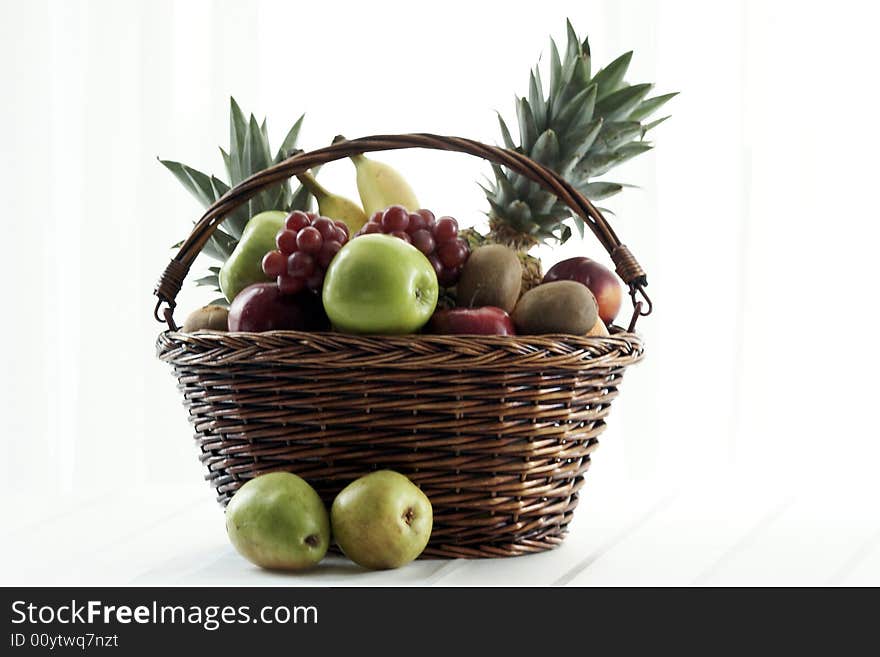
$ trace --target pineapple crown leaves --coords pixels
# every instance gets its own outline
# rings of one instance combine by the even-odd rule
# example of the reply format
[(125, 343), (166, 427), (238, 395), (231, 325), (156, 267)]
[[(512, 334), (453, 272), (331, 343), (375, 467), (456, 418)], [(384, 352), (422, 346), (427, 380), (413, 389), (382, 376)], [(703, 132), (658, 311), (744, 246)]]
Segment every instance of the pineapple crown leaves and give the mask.
[[(265, 119), (259, 124), (253, 114), (247, 119), (234, 98), (230, 98), (230, 145), (228, 150), (220, 148), (229, 184), (213, 175), (210, 176), (182, 163), (166, 160), (159, 160), (204, 207), (210, 206), (231, 188), (253, 174), (287, 158), (294, 152), (304, 116), (300, 117), (289, 130), (277, 152), (272, 156), (269, 144), (267, 124)], [(204, 248), (204, 254), (223, 263), (231, 254), (238, 242), (249, 219), (260, 212), (268, 210), (310, 210), (312, 196), (302, 185), (293, 190), (289, 181), (285, 181), (261, 192), (233, 212), (215, 232)], [(218, 287), (215, 281), (217, 272), (198, 280), (197, 284)]]
[[(602, 200), (620, 192), (627, 184), (592, 180), (624, 162), (651, 149), (653, 145), (645, 140), (646, 133), (661, 124), (669, 116), (647, 123), (642, 122), (677, 94), (673, 93), (649, 97), (653, 84), (627, 84), (624, 79), (633, 56), (632, 51), (623, 54), (593, 75), (589, 39), (579, 39), (571, 23), (566, 21), (567, 37), (565, 52), (561, 53), (555, 40), (551, 39), (549, 61), (550, 82), (545, 92), (539, 65), (530, 72), (527, 97), (516, 97), (516, 115), (519, 140), (517, 145), (504, 118), (499, 113), (498, 118), (503, 146), (522, 153), (557, 172), (593, 201)], [(553, 195), (522, 176), (498, 166), (493, 166), (494, 180), (484, 187), (491, 209), (490, 216), (497, 222), (538, 240), (566, 241), (573, 233), (563, 222), (571, 216), (570, 210)], [(575, 225), (581, 235), (585, 232), (582, 220), (574, 216)]]

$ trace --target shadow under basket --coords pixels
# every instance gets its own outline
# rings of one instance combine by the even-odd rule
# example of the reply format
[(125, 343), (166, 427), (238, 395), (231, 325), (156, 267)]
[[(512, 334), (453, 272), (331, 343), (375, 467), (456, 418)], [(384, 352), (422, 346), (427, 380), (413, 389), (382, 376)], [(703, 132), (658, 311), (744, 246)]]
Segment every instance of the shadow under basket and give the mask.
[[(209, 479), (223, 506), (246, 481), (270, 471), (291, 471), (308, 481), (328, 504), (351, 480), (378, 469), (393, 469), (411, 478), (430, 498), (434, 511), (433, 533), (423, 557), (467, 558), (516, 556), (550, 549), (562, 543), (612, 401), (616, 398), (625, 368), (641, 359), (644, 346), (632, 329), (643, 308), (634, 299), (645, 283), (642, 270), (594, 207), (557, 175), (519, 154), (465, 140), (429, 135), (401, 135), (347, 141), (310, 153), (297, 155), (241, 183), (208, 209), (160, 280), (156, 315), (170, 325), (157, 339), (158, 357), (173, 366)], [(260, 189), (313, 166), (361, 152), (414, 146), (472, 153), (516, 170), (546, 186), (583, 218), (607, 248), (633, 297), (635, 308), (629, 331), (615, 327), (609, 337), (546, 336), (366, 336), (288, 331), (257, 333), (179, 332), (173, 319), (174, 299), (194, 259), (223, 217)]]

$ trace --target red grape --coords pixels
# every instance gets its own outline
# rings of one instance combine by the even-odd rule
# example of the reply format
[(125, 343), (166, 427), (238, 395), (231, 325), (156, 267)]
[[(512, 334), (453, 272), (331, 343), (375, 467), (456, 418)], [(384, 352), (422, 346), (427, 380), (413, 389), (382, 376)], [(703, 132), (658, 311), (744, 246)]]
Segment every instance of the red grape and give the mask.
[(301, 229), (310, 225), (311, 221), (307, 214), (301, 211), (294, 211), (286, 218), (285, 225), (286, 228), (295, 232), (301, 230)]
[(409, 223), (409, 214), (406, 209), (398, 205), (394, 205), (385, 210), (381, 220), (382, 229), (387, 233), (392, 233), (396, 231), (405, 231)]
[(437, 255), (445, 267), (449, 268), (453, 268), (463, 264), (467, 258), (468, 254), (467, 246), (460, 240), (456, 240), (442, 243), (437, 249)]
[(417, 231), (426, 228), (427, 224), (425, 218), (421, 215), (417, 213), (409, 213), (409, 223), (406, 232), (412, 235)]
[[(336, 254), (349, 239), (349, 232), (345, 223), (311, 213), (295, 211), (289, 214), (283, 227), (276, 236), (277, 250), (270, 251), (262, 259), (262, 269), (267, 276), (275, 279), (279, 292), (283, 295), (294, 295), (300, 293), (306, 287), (313, 292), (320, 292), (324, 276), (324, 271)], [(382, 231), (378, 224), (372, 224), (378, 233)]]
[(332, 220), (323, 217), (316, 219), (313, 223), (313, 227), (318, 230), (325, 241), (335, 239), (336, 233), (336, 226)]
[(430, 255), (435, 250), (435, 242), (430, 232), (424, 228), (411, 233), (411, 241), (414, 246), (425, 255)]
[(425, 221), (425, 227), (432, 230), (436, 222), (435, 216), (433, 212), (427, 209), (421, 209), (416, 212), (422, 216)]
[(280, 251), (269, 251), (263, 258), (262, 263), (262, 268), (265, 274), (270, 277), (276, 278), (284, 273), (287, 267), (285, 255)]
[(297, 233), (292, 230), (287, 229), (283, 229), (276, 235), (276, 243), (279, 250), (283, 253), (290, 253), (297, 250)]
[(437, 255), (431, 255), (428, 259), (435, 271), (439, 279), (444, 270), (444, 268)]
[(300, 251), (294, 253), (287, 258), (287, 271), (288, 275), (299, 278), (306, 278), (314, 272), (315, 266), (315, 258), (307, 253)]
[(458, 223), (454, 218), (445, 216), (438, 220), (430, 210), (422, 209), (410, 214), (401, 206), (391, 206), (383, 212), (376, 212), (370, 219), (353, 237), (355, 238), (366, 234), (385, 233), (411, 243), (431, 261), (441, 283), (444, 287), (454, 286), (458, 281), (463, 265), (469, 256), (470, 250), (466, 241), (458, 236)]
[(439, 243), (450, 241), (455, 239), (458, 234), (458, 225), (456, 220), (451, 217), (441, 217), (436, 223), (433, 231), (435, 240)]
[(337, 241), (334, 240), (330, 241), (325, 241), (317, 257), (318, 264), (323, 267), (326, 268), (338, 251), (342, 248), (342, 244)]
[(323, 244), (323, 238), (320, 232), (315, 227), (306, 227), (299, 232), (296, 237), (296, 244), (299, 250), (314, 254), (319, 252)]

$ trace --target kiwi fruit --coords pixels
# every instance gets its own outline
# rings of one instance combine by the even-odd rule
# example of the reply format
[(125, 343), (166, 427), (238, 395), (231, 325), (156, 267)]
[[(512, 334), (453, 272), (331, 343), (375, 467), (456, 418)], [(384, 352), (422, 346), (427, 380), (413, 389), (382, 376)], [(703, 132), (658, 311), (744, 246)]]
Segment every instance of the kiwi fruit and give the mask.
[(193, 332), (199, 330), (205, 330), (226, 331), (228, 326), (228, 309), (222, 306), (214, 305), (208, 305), (192, 312), (185, 320), (182, 330), (184, 332)]
[(541, 284), (525, 293), (518, 301), (512, 315), (512, 319), (518, 332), (524, 334), (541, 334), (560, 333), (578, 335), (584, 335), (593, 328), (598, 318), (598, 310), (595, 298), (587, 287), (577, 282), (565, 280)]
[(456, 290), (458, 305), (462, 307), (476, 307), (493, 306), (511, 312), (515, 307), (521, 291), (523, 271), (520, 261), (515, 251), (503, 245), (486, 245), (477, 248), (471, 253), (462, 271)]

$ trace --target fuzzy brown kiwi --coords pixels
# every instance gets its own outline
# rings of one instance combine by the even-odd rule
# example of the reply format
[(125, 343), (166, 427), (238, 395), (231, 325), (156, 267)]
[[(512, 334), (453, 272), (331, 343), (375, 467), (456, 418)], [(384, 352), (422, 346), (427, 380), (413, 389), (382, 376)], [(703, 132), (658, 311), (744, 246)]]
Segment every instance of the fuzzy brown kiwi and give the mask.
[(182, 330), (184, 332), (193, 332), (199, 330), (205, 330), (228, 331), (228, 309), (224, 307), (215, 305), (208, 305), (192, 312), (185, 320)]
[(472, 252), (462, 271), (457, 287), (457, 304), (462, 307), (474, 307), (493, 306), (501, 308), (510, 313), (515, 307), (520, 294), (523, 273), (520, 261), (515, 251), (503, 245), (486, 245), (477, 248)]
[(587, 287), (574, 281), (556, 281), (540, 285), (528, 291), (521, 297), (512, 314), (513, 321), (518, 331), (523, 334), (539, 334), (560, 333), (578, 335), (585, 335), (595, 324), (598, 317), (597, 303), (593, 295)]

